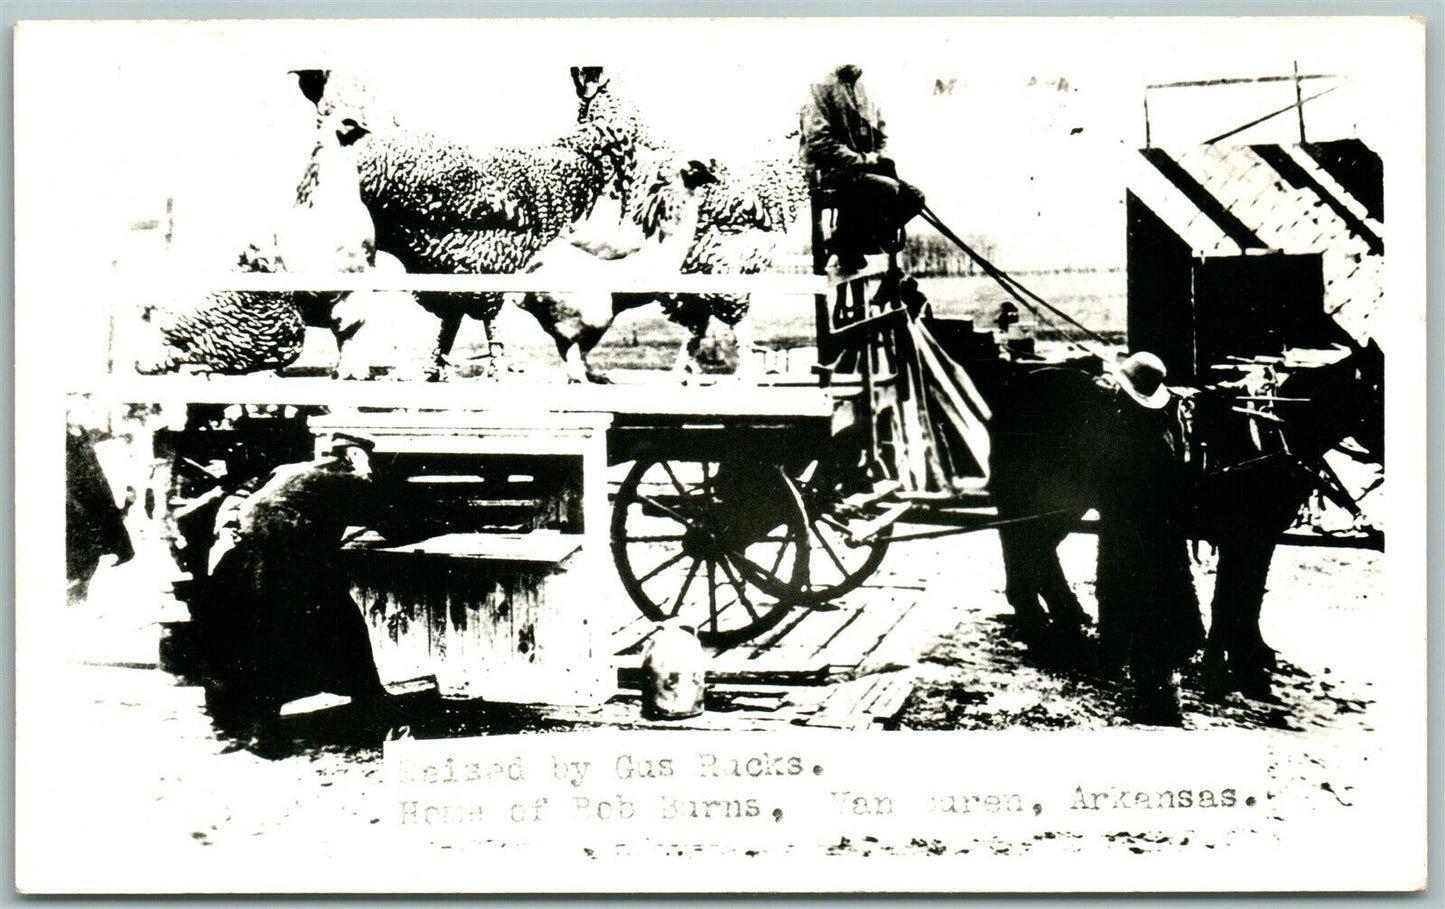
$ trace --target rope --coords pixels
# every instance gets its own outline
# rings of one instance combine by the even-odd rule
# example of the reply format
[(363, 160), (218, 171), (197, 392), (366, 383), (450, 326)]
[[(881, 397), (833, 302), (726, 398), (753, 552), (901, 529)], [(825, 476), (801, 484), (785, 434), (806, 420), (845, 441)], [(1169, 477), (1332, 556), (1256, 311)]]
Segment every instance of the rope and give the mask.
[[(1097, 333), (1080, 323), (1072, 317), (1047, 302), (991, 263), (959, 237), (926, 205), (921, 212), (925, 220), (972, 259), (992, 278), (1019, 303), (1041, 318), (1045, 318), (1039, 307), (1071, 325), (1099, 344), (1108, 345), (1107, 341)], [(1110, 359), (1098, 351), (1071, 339), (1065, 339), (1068, 343), (1106, 362)]]

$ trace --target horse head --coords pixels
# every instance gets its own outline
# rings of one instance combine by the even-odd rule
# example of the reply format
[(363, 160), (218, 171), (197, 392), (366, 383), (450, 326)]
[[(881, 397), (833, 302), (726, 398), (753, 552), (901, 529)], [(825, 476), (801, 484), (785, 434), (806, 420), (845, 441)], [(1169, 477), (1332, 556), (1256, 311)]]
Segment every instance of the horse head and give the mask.
[(1302, 457), (1319, 456), (1350, 437), (1372, 458), (1384, 462), (1384, 355), (1373, 339), (1362, 345), (1350, 340), (1347, 355), (1332, 363), (1292, 371), (1280, 384), (1278, 412), (1288, 423), (1287, 437), (1293, 450)]

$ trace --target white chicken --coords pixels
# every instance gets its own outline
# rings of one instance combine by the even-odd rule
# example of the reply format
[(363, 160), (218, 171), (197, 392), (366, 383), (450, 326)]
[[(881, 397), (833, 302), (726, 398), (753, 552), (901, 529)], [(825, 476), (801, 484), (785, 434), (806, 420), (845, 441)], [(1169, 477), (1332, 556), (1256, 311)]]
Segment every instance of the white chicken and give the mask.
[[(581, 232), (558, 238), (539, 251), (528, 269), (529, 274), (558, 278), (570, 288), (563, 291), (538, 291), (514, 295), (518, 306), (532, 314), (554, 340), (570, 382), (607, 382), (606, 378), (592, 369), (586, 359), (620, 312), (635, 306), (639, 295), (653, 300), (656, 294), (615, 293), (610, 289), (622, 282), (638, 278), (680, 274), (698, 230), (703, 187), (718, 181), (709, 168), (695, 159), (675, 170), (663, 170), (645, 190), (638, 218), (641, 235), (631, 233), (625, 221), (618, 229), (601, 234)], [(575, 289), (580, 281), (587, 289)]]

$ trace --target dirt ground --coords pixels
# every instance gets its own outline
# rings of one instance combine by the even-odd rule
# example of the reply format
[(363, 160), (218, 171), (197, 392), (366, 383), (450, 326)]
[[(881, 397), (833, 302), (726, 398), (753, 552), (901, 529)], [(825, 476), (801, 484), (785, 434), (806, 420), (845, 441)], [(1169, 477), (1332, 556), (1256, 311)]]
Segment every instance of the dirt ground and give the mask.
[[(141, 838), (161, 849), (245, 849), (280, 836), (311, 849), (345, 841), (349, 848), (382, 848), (394, 832), (382, 819), (382, 800), (374, 795), (385, 774), (378, 741), (351, 725), (344, 709), (287, 718), (262, 741), (244, 742), (217, 732), (206, 712), (201, 691), (153, 666), (161, 622), (182, 618), (183, 608), (159, 592), (165, 557), (143, 527), (135, 561), (98, 572), (88, 601), (68, 608), (58, 621), (69, 662), (49, 677), (45, 771), (70, 782), (65, 804), (87, 807), (84, 823), (65, 826), (67, 849), (100, 848), (113, 837)], [(1376, 686), (1390, 662), (1377, 650), (1352, 645), (1374, 635), (1386, 610), (1402, 608), (1381, 597), (1381, 555), (1367, 551), (1286, 546), (1276, 556), (1264, 611), (1264, 637), (1280, 651), (1283, 663), (1271, 700), (1208, 697), (1192, 672), (1183, 679), (1184, 733), (1208, 742), (1212, 730), (1252, 730), (1268, 736), (1271, 784), (1279, 796), (1289, 793), (1298, 812), (1349, 806), (1356, 780), (1380, 746)], [(929, 565), (935, 579), (921, 595), (928, 620), (911, 647), (916, 685), (896, 721), (899, 730), (1097, 730), (1123, 725), (1119, 683), (1086, 671), (1049, 668), (1010, 638), (995, 537), (986, 532), (938, 541), (898, 544), (888, 559), (906, 561), (913, 576)], [(432, 737), (572, 729), (523, 709), (431, 706), (411, 734)], [(829, 852), (935, 855), (983, 849), (987, 844), (976, 836), (956, 843), (926, 837), (843, 839)], [(1094, 538), (1079, 534), (1064, 543), (1062, 564), (1090, 609)], [(1189, 850), (1187, 844), (1142, 829), (1096, 838), (1100, 847), (1134, 851)], [(1087, 848), (1076, 838), (1032, 835), (1002, 848), (1020, 853)], [(1199, 569), (1200, 599), (1207, 603), (1213, 575)], [(890, 583), (887, 560), (878, 583)]]
[[(1294, 730), (1351, 728), (1369, 731), (1373, 681), (1364, 673), (1351, 671), (1349, 651), (1328, 645), (1364, 634), (1379, 590), (1371, 580), (1380, 570), (1380, 555), (1369, 551), (1281, 546), (1274, 559), (1262, 622), (1265, 639), (1281, 651), (1281, 665), (1268, 700), (1210, 694), (1200, 666), (1188, 666), (1180, 682), (1185, 729), (1228, 727)], [(902, 727), (924, 729), (1089, 728), (1123, 725), (1120, 682), (1102, 671), (1088, 668), (1059, 668), (1057, 661), (1041, 660), (1009, 635), (1009, 609), (1003, 601), (1000, 578), (994, 578), (988, 598), (959, 598), (957, 627), (941, 636), (923, 657), (919, 686), (905, 708)], [(1097, 616), (1090, 579), (1095, 549), (1093, 537), (1076, 535), (1065, 542), (1060, 559), (1086, 609)], [(1214, 580), (1206, 549), (1203, 565), (1196, 565), (1196, 586), (1206, 611)], [(995, 567), (978, 565), (984, 575), (1001, 574)], [(983, 564), (988, 553), (976, 553)]]

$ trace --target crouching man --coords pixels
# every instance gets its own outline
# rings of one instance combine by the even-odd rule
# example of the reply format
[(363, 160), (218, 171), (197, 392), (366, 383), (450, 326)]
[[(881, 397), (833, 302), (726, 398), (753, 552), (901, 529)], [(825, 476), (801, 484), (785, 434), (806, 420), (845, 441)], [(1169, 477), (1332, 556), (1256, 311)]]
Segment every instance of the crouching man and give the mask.
[(369, 440), (338, 433), (327, 452), (306, 463), (282, 465), (236, 509), (233, 543), (217, 561), (194, 616), (204, 655), (204, 676), (212, 713), (220, 724), (253, 731), (289, 700), (324, 692), (349, 696), (365, 721), (380, 726), (387, 722), (387, 695), (376, 670), (367, 629), (338, 560), (345, 528), (368, 522), (378, 510), (373, 491)]

